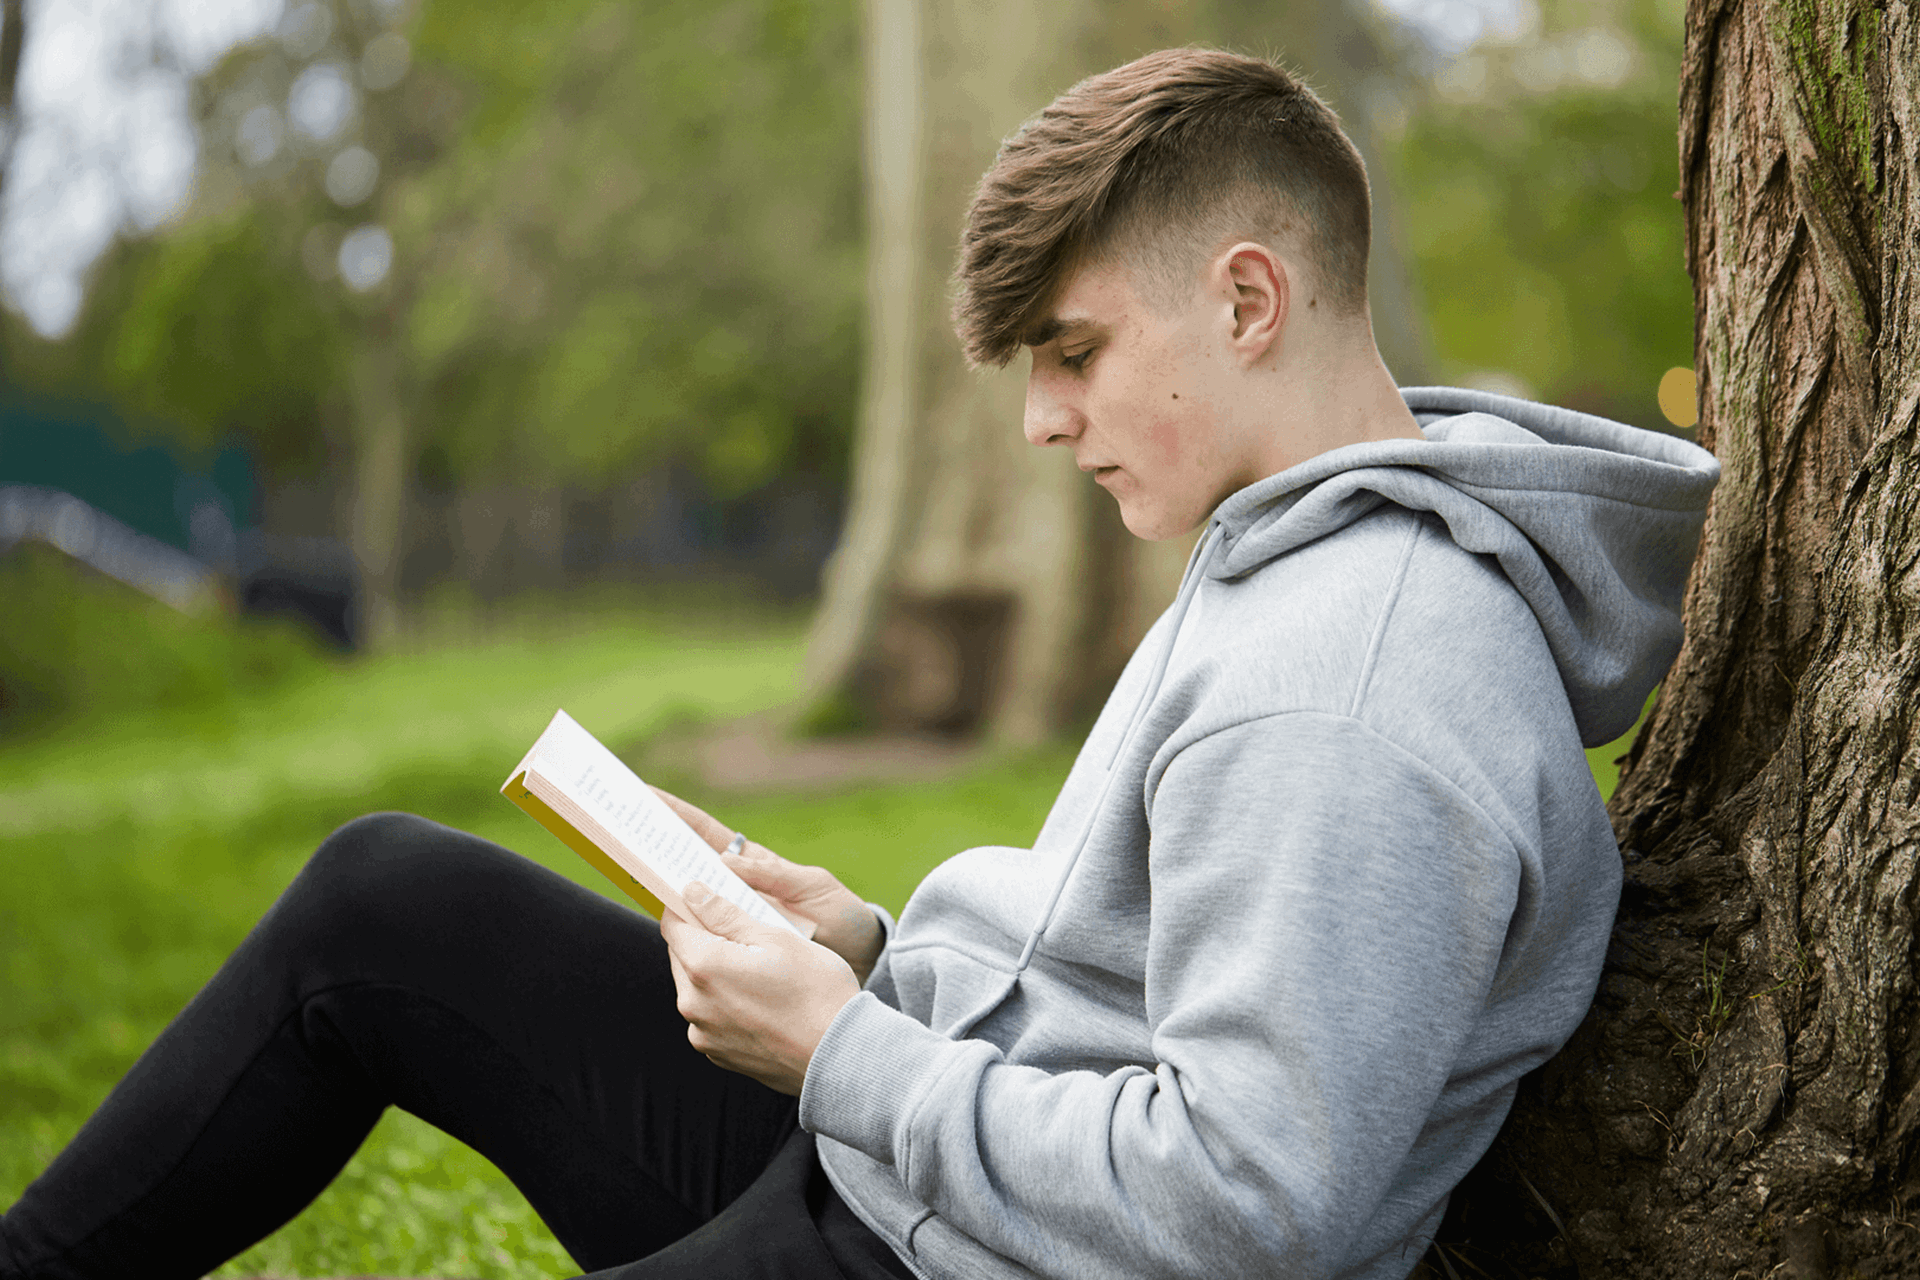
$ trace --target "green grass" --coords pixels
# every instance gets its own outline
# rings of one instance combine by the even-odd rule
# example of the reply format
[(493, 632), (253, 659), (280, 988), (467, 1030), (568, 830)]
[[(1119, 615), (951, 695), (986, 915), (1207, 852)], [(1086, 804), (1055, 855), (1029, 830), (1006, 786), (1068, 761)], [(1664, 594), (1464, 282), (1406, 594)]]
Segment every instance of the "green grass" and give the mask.
[[(469, 616), (453, 611), (407, 649), (369, 662), (287, 662), (280, 679), (198, 707), (166, 705), (88, 716), (27, 740), (0, 741), (0, 1205), (8, 1205), (63, 1145), (150, 1040), (228, 954), (329, 830), (365, 810), (409, 809), (509, 846), (610, 897), (606, 881), (497, 795), (496, 786), (558, 705), (623, 749), (687, 722), (749, 713), (793, 700), (804, 620), (791, 615), (669, 612), (612, 599), (530, 606), (477, 631)], [(409, 1116), (391, 1111), (337, 1181), (295, 1221), (215, 1275), (415, 1275), (517, 1279), (572, 1273), (572, 1263), (505, 1177), (475, 1152)], [(931, 866), (971, 844), (1029, 844), (1071, 761), (1070, 748), (990, 759), (959, 778), (807, 795), (696, 796), (724, 820), (796, 860), (831, 866), (858, 893), (897, 909)], [(1625, 742), (1588, 753), (1605, 788)]]
[[(328, 831), (359, 813), (388, 807), (421, 813), (510, 846), (605, 895), (612, 886), (496, 794), (497, 783), (560, 705), (612, 744), (635, 745), (661, 729), (780, 705), (793, 700), (804, 619), (770, 614), (679, 616), (611, 601), (594, 608), (574, 600), (564, 612), (530, 608), (478, 635), (456, 614), (408, 651), (361, 663), (296, 662), (283, 682), (200, 708), (146, 707), (0, 743), (0, 1153), (0, 1205), (9, 1204), (60, 1148), (145, 1046), (245, 934)], [(571, 1273), (571, 1262), (504, 1176), (470, 1149), (406, 1115), (391, 1111), (339, 1179), (291, 1225), (214, 1274), (532, 1277)], [(793, 858), (830, 864), (860, 893), (897, 909), (932, 864), (973, 843), (1029, 843), (1071, 758), (1064, 749), (990, 763), (958, 780), (812, 796), (703, 797), (725, 819)]]

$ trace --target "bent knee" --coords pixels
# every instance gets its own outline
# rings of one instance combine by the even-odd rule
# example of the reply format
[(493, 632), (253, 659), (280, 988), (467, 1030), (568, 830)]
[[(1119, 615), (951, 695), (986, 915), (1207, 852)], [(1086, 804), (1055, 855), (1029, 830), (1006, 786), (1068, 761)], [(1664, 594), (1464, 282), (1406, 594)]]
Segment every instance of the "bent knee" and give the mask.
[(335, 830), (320, 844), (296, 880), (291, 893), (326, 905), (331, 912), (369, 907), (383, 914), (406, 911), (406, 904), (444, 881), (452, 867), (471, 862), (476, 848), (492, 849), (480, 840), (416, 815), (398, 812), (382, 812), (360, 816)]
[(357, 848), (386, 845), (398, 842), (415, 842), (432, 833), (447, 831), (441, 825), (414, 814), (396, 811), (367, 813), (351, 820), (330, 833), (321, 846), (321, 853), (332, 847)]
[(401, 812), (377, 812), (360, 816), (339, 827), (323, 840), (308, 864), (308, 872), (333, 875), (359, 874), (403, 856), (415, 854), (438, 837), (453, 834), (449, 829), (413, 814)]
[(446, 955), (492, 942), (503, 912), (512, 910), (516, 899), (501, 884), (518, 858), (481, 839), (411, 814), (390, 812), (365, 815), (342, 826), (326, 838), (262, 922), (259, 944), (284, 957), (286, 966), (308, 987), (350, 980), (411, 981), (434, 971)]

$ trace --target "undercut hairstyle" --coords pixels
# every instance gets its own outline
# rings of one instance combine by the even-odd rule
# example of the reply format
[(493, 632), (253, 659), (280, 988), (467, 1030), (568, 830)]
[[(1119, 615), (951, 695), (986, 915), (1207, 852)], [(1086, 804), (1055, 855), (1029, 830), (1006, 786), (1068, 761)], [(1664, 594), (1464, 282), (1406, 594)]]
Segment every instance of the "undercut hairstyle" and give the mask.
[(1187, 48), (1160, 51), (1078, 83), (1006, 140), (976, 190), (966, 220), (955, 277), (954, 324), (970, 365), (1006, 365), (1070, 277), (1086, 264), (1124, 263), (1144, 301), (1164, 312), (1189, 297), (1203, 262), (1235, 238), (1296, 247), (1317, 279), (1295, 283), (1342, 315), (1365, 314), (1371, 209), (1365, 164), (1329, 106), (1293, 75), (1270, 61), (1214, 50)]

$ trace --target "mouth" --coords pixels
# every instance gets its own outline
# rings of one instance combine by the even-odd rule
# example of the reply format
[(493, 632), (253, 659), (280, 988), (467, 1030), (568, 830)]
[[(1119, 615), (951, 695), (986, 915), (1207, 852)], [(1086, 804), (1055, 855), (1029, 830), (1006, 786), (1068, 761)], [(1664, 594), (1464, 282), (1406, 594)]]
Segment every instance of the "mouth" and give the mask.
[(1108, 479), (1120, 469), (1117, 465), (1080, 464), (1080, 469), (1085, 472), (1090, 472), (1097, 481)]

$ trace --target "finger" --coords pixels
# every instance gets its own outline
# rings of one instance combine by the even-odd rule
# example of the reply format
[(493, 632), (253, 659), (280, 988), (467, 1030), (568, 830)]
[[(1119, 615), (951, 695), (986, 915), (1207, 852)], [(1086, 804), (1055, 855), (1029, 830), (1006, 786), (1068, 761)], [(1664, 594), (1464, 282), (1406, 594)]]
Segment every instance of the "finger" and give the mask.
[(756, 857), (733, 864), (735, 871), (744, 876), (750, 868), (761, 874), (778, 879), (779, 883), (789, 886), (792, 894), (812, 896), (839, 886), (839, 880), (823, 867), (795, 862), (769, 850), (762, 849)]
[(669, 951), (669, 961), (675, 988), (675, 1008), (678, 1015), (692, 1027), (704, 1008), (702, 995), (694, 983), (686, 967), (675, 954)]
[(656, 786), (651, 786), (652, 790), (691, 828), (707, 843), (716, 850), (723, 849), (732, 837), (733, 831), (698, 807)]
[(690, 1000), (695, 990), (685, 966), (673, 952), (669, 951), (669, 963), (676, 990), (676, 1004), (683, 1017), (687, 1016)]
[(689, 931), (701, 928), (697, 923), (689, 920), (676, 913), (670, 908), (664, 908), (660, 920), (660, 934), (671, 952), (684, 945)]
[(800, 895), (806, 888), (806, 869), (772, 855), (766, 857), (754, 858), (741, 857), (727, 860), (727, 866), (753, 888), (771, 893), (776, 897), (789, 898)]
[(716, 941), (712, 933), (697, 919), (685, 919), (669, 911), (663, 914), (660, 931), (662, 939), (666, 942), (671, 963), (676, 967), (679, 977), (689, 988), (693, 985), (695, 971), (704, 972), (707, 962), (712, 958), (710, 949)]
[(698, 976), (707, 972), (715, 958), (714, 947), (727, 939), (715, 934), (689, 904), (685, 918), (670, 911), (663, 912), (660, 930), (662, 939), (666, 942), (670, 957), (682, 967), (690, 983)]
[(717, 894), (701, 882), (696, 881), (689, 884), (683, 892), (683, 898), (701, 926), (716, 936), (737, 942), (747, 942), (750, 934), (763, 928), (731, 902)]

